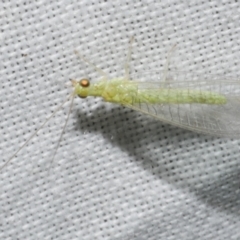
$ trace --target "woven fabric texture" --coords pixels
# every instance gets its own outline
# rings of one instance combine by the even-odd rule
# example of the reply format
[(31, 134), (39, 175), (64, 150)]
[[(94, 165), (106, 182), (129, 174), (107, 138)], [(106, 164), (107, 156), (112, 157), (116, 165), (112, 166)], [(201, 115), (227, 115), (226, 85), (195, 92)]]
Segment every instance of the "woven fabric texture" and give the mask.
[[(195, 133), (162, 123), (150, 117), (114, 104), (106, 103), (97, 98), (90, 98), (83, 99), (75, 98), (67, 127), (54, 160), (51, 160), (68, 113), (70, 104), (68, 102), (56, 115), (0, 173), (0, 240), (24, 239), (139, 240), (197, 240), (227, 240), (240, 240), (240, 141), (207, 136)], [(221, 78), (230, 77), (240, 77), (240, 3), (236, 1), (207, 1), (142, 1), (65, 0), (49, 1), (2, 0), (0, 4), (0, 141), (0, 165), (4, 163), (44, 121), (71, 92), (71, 88), (66, 86), (70, 79), (79, 79), (87, 77), (94, 81), (102, 76), (75, 54), (76, 50), (112, 77), (123, 76), (129, 40), (133, 35), (135, 39), (132, 51), (131, 72), (140, 71), (151, 80), (151, 71), (163, 69), (168, 51), (176, 44), (176, 48), (170, 58), (170, 69), (176, 71), (194, 72), (217, 75)]]

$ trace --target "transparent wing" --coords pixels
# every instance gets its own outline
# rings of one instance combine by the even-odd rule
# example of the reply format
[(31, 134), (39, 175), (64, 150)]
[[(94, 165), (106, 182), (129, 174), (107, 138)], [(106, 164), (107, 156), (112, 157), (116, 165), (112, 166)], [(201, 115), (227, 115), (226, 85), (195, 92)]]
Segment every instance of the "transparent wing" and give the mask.
[(133, 82), (137, 84), (139, 90), (143, 89), (147, 90), (156, 89), (172, 89), (195, 90), (203, 92), (210, 92), (219, 94), (226, 97), (226, 103), (222, 104), (210, 104), (194, 103), (180, 104), (182, 103), (170, 104), (169, 103), (161, 104), (138, 103), (133, 101), (131, 104), (128, 103), (124, 105), (130, 108), (152, 116), (164, 122), (200, 133), (208, 134), (216, 136), (240, 137), (240, 80), (231, 78), (227, 79), (224, 79), (218, 76), (201, 76), (197, 74), (187, 74), (182, 72), (170, 73), (166, 76), (161, 75), (161, 72), (151, 72), (146, 75), (135, 76)]

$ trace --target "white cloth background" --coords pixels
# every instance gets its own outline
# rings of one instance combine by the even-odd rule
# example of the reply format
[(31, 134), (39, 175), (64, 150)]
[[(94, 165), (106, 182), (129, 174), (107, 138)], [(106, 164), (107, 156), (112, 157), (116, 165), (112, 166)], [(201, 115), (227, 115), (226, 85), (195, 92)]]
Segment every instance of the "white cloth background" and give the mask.
[[(50, 167), (50, 161), (67, 114), (69, 103), (0, 173), (0, 239), (109, 239), (113, 240), (206, 239), (240, 239), (240, 141), (204, 136), (164, 124), (149, 117), (122, 107), (103, 102), (99, 99), (89, 98), (75, 100), (69, 123), (54, 161)], [(166, 60), (166, 54), (173, 45), (178, 45), (171, 59), (171, 66), (174, 70), (236, 77), (240, 76), (240, 5), (238, 1), (155, 1), (113, 1), (91, 0), (81, 1), (73, 0), (41, 1), (7, 0), (0, 3), (0, 144), (1, 164), (5, 162), (13, 153), (71, 91), (65, 84), (70, 78), (79, 79), (86, 76), (93, 80), (99, 77), (95, 71), (76, 57), (73, 50), (77, 50), (112, 76), (122, 76), (129, 38), (135, 36), (131, 66), (132, 71), (139, 70), (162, 69)]]

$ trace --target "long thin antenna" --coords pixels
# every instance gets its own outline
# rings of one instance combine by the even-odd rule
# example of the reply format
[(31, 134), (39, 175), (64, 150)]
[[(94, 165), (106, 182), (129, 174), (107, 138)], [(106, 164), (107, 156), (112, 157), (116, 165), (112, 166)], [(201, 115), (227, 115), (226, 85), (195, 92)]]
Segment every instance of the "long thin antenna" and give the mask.
[(37, 134), (46, 124), (51, 118), (55, 116), (55, 115), (63, 106), (70, 98), (72, 96), (72, 92), (65, 101), (58, 106), (55, 110), (43, 123), (31, 136), (27, 139), (24, 143), (10, 158), (0, 167), (0, 171), (17, 155), (29, 142), (33, 137), (37, 135)]
[(70, 107), (69, 111), (68, 112), (67, 118), (64, 125), (60, 136), (56, 147), (54, 153), (50, 162), (50, 166), (51, 166), (53, 162), (58, 149), (60, 145), (60, 143), (61, 141), (66, 128), (69, 118), (73, 105), (74, 96), (72, 96)]

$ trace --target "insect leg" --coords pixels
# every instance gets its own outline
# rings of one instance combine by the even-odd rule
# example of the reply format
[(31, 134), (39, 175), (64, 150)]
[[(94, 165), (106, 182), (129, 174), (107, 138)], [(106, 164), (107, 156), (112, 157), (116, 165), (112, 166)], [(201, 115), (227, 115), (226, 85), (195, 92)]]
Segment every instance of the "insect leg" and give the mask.
[(129, 44), (128, 51), (124, 66), (125, 72), (125, 79), (128, 80), (130, 79), (129, 64), (129, 63), (131, 59), (132, 50), (132, 46), (134, 39), (133, 35), (130, 39)]
[(174, 44), (170, 50), (169, 51), (167, 55), (167, 59), (165, 64), (163, 74), (164, 74), (163, 79), (163, 83), (167, 84), (165, 83), (169, 82), (167, 80), (168, 71), (169, 69), (169, 65), (170, 59), (175, 49), (177, 44)]

